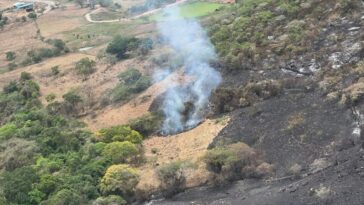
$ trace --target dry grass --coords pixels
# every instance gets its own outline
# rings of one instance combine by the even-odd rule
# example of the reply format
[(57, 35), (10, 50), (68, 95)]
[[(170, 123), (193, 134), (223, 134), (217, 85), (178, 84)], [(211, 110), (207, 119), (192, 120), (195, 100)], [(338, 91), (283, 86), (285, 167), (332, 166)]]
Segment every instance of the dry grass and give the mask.
[[(140, 168), (142, 170), (140, 184), (139, 182), (138, 188), (147, 192), (154, 190), (160, 186), (154, 171), (157, 166), (179, 160), (185, 160), (196, 164), (197, 166), (195, 170), (191, 170), (187, 175), (187, 187), (191, 187), (200, 185), (208, 180), (209, 174), (205, 168), (204, 164), (201, 162), (201, 158), (207, 150), (208, 145), (212, 143), (213, 140), (226, 125), (229, 119), (225, 118), (223, 123), (217, 123), (213, 120), (208, 119), (194, 129), (175, 135), (166, 137), (160, 136), (155, 136), (148, 139), (144, 140), (143, 145), (145, 150), (145, 154), (147, 162), (144, 166)], [(157, 153), (154, 152), (158, 149)]]
[(303, 113), (296, 113), (292, 115), (288, 118), (287, 125), (287, 129), (290, 130), (291, 130), (299, 126), (305, 122), (305, 118)]
[(40, 17), (37, 21), (43, 37), (49, 38), (62, 37), (60, 34), (67, 31), (70, 31), (79, 27), (82, 25), (87, 24), (86, 19), (85, 21), (84, 16), (89, 10), (87, 9), (81, 9), (77, 6), (72, 4), (63, 9), (57, 9), (50, 12)]

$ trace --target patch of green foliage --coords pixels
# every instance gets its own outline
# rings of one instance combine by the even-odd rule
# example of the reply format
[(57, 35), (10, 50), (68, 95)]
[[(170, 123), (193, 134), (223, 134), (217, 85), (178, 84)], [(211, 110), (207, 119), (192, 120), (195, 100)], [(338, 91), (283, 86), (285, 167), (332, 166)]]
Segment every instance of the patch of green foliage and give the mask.
[(59, 39), (48, 39), (46, 42), (52, 46), (54, 48), (43, 48), (33, 49), (27, 52), (27, 58), (26, 58), (20, 63), (24, 66), (39, 63), (43, 60), (49, 58), (59, 56), (62, 54), (70, 52), (69, 51), (69, 49), (68, 49), (63, 41)]
[(106, 49), (106, 52), (110, 54), (114, 55), (119, 59), (124, 59), (128, 58), (130, 53), (133, 51), (140, 50), (140, 54), (146, 55), (152, 48), (153, 46), (153, 41), (150, 39), (140, 39), (133, 37), (124, 37), (120, 35), (116, 35), (113, 39), (108, 45)]
[(161, 166), (156, 170), (157, 176), (161, 183), (165, 196), (168, 197), (173, 195), (185, 189), (186, 183), (185, 169), (192, 168), (193, 166), (192, 164), (184, 161), (176, 161), (168, 164), (165, 164)]
[(85, 77), (89, 75), (90, 75), (96, 71), (96, 62), (92, 60), (87, 57), (85, 58), (83, 58), (76, 63), (75, 70), (76, 70), (78, 74), (83, 75)]
[(141, 72), (139, 70), (132, 68), (131, 68), (126, 71), (118, 75), (120, 83), (112, 90), (111, 91), (110, 95), (112, 103), (113, 102), (120, 102), (128, 100), (132, 94), (136, 94), (141, 92), (148, 88), (151, 84), (151, 78), (147, 76), (143, 76)]
[[(179, 16), (183, 18), (197, 18), (209, 15), (210, 14), (221, 8), (224, 4), (205, 2), (194, 2), (192, 3), (184, 4), (179, 7)], [(165, 19), (165, 14), (161, 13), (159, 13), (149, 17), (150, 20), (159, 21), (161, 21)]]
[[(69, 205), (90, 204), (95, 201), (125, 204), (123, 197), (127, 198), (133, 194), (135, 185), (138, 181), (138, 176), (133, 168), (114, 169), (111, 175), (106, 172), (113, 163), (126, 162), (134, 163), (141, 155), (141, 142), (143, 138), (139, 133), (128, 127), (115, 127), (101, 130), (97, 136), (84, 129), (84, 125), (71, 118), (65, 116), (44, 107), (39, 100), (39, 86), (33, 80), (32, 76), (28, 73), (22, 73), (20, 79), (9, 83), (0, 94), (0, 168), (4, 170), (0, 175), (0, 203), (5, 204), (65, 204)], [(70, 103), (76, 103), (80, 100), (72, 94), (65, 94), (64, 99)], [(52, 102), (49, 106), (57, 102)]]

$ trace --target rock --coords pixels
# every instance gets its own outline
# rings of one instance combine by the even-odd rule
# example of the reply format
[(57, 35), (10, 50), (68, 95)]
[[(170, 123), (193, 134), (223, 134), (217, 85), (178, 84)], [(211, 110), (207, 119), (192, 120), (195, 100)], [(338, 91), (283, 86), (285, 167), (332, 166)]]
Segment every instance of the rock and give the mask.
[(312, 6), (311, 2), (303, 2), (305, 3), (301, 3), (300, 7), (303, 9), (308, 9), (312, 7)]
[(279, 22), (285, 20), (286, 18), (286, 16), (284, 15), (280, 15), (276, 17), (275, 20), (275, 21)]
[(289, 37), (289, 35), (288, 34), (284, 34), (279, 37), (278, 38), (279, 41), (286, 41)]
[(297, 164), (292, 165), (289, 170), (289, 173), (295, 175), (299, 175), (302, 170), (302, 166), (296, 163)]
[(319, 188), (314, 190), (315, 196), (321, 199), (327, 199), (329, 196), (331, 192), (331, 189), (327, 187), (326, 187), (321, 184)]
[(360, 29), (360, 27), (352, 27), (347, 30), (349, 31), (356, 31)]
[(331, 163), (328, 162), (326, 158), (322, 158), (318, 159), (315, 159), (313, 163), (309, 165), (309, 171), (312, 173), (316, 173), (325, 169), (329, 167), (330, 165), (331, 167)]

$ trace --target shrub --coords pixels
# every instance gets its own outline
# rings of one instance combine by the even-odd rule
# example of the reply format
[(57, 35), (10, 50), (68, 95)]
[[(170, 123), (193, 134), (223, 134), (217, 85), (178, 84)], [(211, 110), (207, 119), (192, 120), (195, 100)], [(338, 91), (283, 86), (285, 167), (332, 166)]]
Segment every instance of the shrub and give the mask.
[(106, 158), (111, 160), (113, 164), (124, 163), (133, 161), (135, 162), (138, 157), (140, 153), (138, 148), (132, 143), (127, 141), (123, 141), (125, 142), (114, 142), (107, 144), (104, 148), (102, 152), (102, 155)]
[(215, 182), (220, 182), (238, 179), (245, 177), (249, 177), (254, 175), (255, 168), (258, 164), (257, 157), (254, 151), (245, 144), (241, 143), (237, 143), (227, 146), (223, 147), (219, 147), (208, 150), (203, 159), (206, 165), (208, 170), (214, 174), (214, 178)]
[(124, 197), (132, 196), (134, 192), (137, 184), (138, 184), (139, 180), (139, 176), (138, 171), (126, 165), (123, 164), (119, 165), (113, 165), (108, 168), (105, 174), (101, 180), (100, 188), (101, 190), (104, 194), (109, 194), (107, 193), (121, 195)]
[(136, 82), (142, 75), (140, 71), (134, 68), (131, 68), (126, 71), (119, 74), (118, 77), (120, 81), (121, 82), (127, 85), (130, 85)]
[(67, 102), (74, 106), (81, 102), (82, 102), (82, 98), (75, 92), (77, 91), (72, 90), (68, 92), (62, 96), (66, 102)]
[(151, 81), (150, 77), (144, 76), (140, 77), (133, 85), (131, 85), (130, 84), (128, 88), (129, 92), (133, 93), (137, 93), (141, 92), (145, 90), (149, 87), (150, 87), (151, 83)]
[(143, 139), (142, 135), (136, 131), (127, 126), (122, 125), (120, 126), (116, 126), (108, 128), (101, 129), (97, 134), (97, 135), (102, 142), (111, 143), (109, 142), (118, 141), (120, 142), (127, 141), (137, 144), (141, 143)]
[(37, 14), (33, 12), (32, 12), (28, 14), (28, 18), (35, 20), (37, 18)]
[(127, 87), (121, 84), (117, 85), (111, 92), (111, 98), (113, 102), (119, 102), (127, 100), (130, 98), (130, 92), (129, 92)]
[(116, 55), (118, 59), (123, 59), (127, 57), (126, 53), (131, 50), (135, 49), (138, 45), (139, 42), (137, 38), (133, 37), (123, 37), (119, 35), (115, 37), (114, 38), (108, 45), (106, 49), (106, 51), (107, 53)]
[(33, 78), (30, 73), (26, 72), (21, 72), (20, 79), (20, 80), (24, 81), (31, 80)]
[(45, 97), (46, 101), (49, 103), (53, 102), (55, 100), (56, 96), (54, 93), (51, 93), (46, 96)]
[(13, 63), (9, 63), (8, 66), (8, 70), (11, 71), (17, 68), (18, 66), (16, 63), (12, 62)]
[(106, 197), (101, 197), (97, 198), (95, 202), (94, 201), (94, 205), (126, 205), (127, 203), (122, 197), (115, 195), (110, 195)]
[(171, 196), (181, 191), (185, 188), (186, 184), (186, 177), (184, 172), (186, 168), (192, 167), (191, 166), (191, 164), (186, 162), (181, 161), (178, 161), (160, 166), (156, 171), (159, 180), (160, 180), (162, 188), (165, 193), (167, 197)]
[(60, 73), (59, 68), (59, 66), (53, 66), (52, 68), (51, 66), (51, 71), (52, 75), (56, 76), (57, 75)]
[(95, 72), (96, 70), (96, 62), (86, 57), (77, 62), (75, 68), (78, 73), (83, 75), (86, 76), (91, 74)]
[(7, 61), (11, 61), (15, 59), (16, 57), (15, 52), (8, 51), (10, 52), (6, 52), (6, 59)]
[(162, 118), (156, 114), (146, 114), (136, 119), (130, 121), (129, 124), (131, 128), (139, 132), (144, 136), (147, 136), (156, 132), (157, 132), (160, 127), (162, 123)]

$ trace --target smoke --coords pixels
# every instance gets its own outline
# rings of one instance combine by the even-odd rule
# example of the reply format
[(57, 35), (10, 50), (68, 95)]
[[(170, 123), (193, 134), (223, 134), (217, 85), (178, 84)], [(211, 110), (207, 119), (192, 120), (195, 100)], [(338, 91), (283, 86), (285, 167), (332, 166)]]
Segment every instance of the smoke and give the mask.
[(213, 46), (209, 40), (206, 33), (201, 26), (196, 20), (181, 18), (178, 7), (172, 7), (164, 10), (167, 20), (158, 24), (159, 30), (163, 38), (172, 48), (175, 52), (182, 57), (184, 73), (192, 78), (192, 82), (187, 85), (181, 85), (176, 82), (169, 84), (163, 104), (163, 111), (165, 115), (165, 120), (162, 129), (163, 134), (172, 134), (180, 132), (193, 127), (202, 121), (203, 115), (208, 105), (208, 101), (212, 91), (220, 84), (221, 80), (220, 73), (210, 66), (208, 62), (216, 58), (216, 54)]

